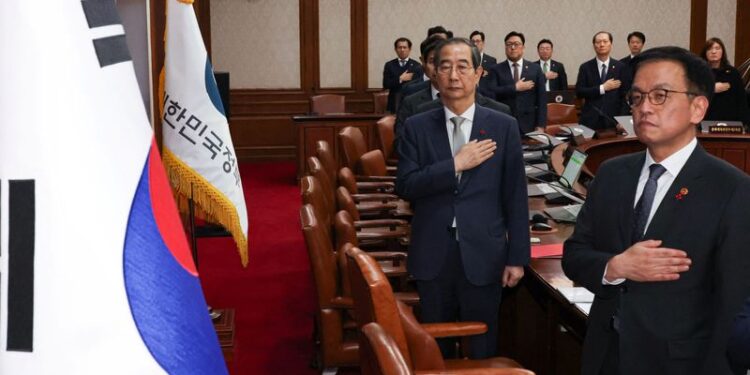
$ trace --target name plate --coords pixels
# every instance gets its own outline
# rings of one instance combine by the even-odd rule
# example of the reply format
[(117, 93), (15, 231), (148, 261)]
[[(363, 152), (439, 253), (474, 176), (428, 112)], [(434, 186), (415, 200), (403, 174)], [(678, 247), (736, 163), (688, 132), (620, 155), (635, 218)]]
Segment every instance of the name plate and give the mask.
[(716, 134), (744, 134), (744, 126), (740, 125), (729, 125), (721, 123), (717, 123), (719, 124), (709, 126), (709, 133)]

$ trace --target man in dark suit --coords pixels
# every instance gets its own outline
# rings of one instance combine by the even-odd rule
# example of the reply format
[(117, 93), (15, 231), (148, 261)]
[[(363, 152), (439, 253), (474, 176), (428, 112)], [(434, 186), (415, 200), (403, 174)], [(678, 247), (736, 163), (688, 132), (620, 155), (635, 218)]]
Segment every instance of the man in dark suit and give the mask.
[(524, 34), (513, 31), (505, 36), (505, 49), (507, 60), (497, 64), (491, 69), (489, 85), (484, 86), (482, 93), (488, 96), (494, 95), (496, 100), (509, 106), (514, 116), (518, 122), (521, 133), (527, 133), (535, 130), (535, 128), (542, 129), (546, 126), (547, 104), (545, 86), (546, 79), (539, 65), (523, 59), (525, 39)]
[(416, 77), (420, 77), (423, 73), (421, 65), (417, 62), (409, 58), (410, 50), (411, 52), (412, 43), (408, 38), (400, 37), (394, 43), (394, 48), (397, 54), (398, 58), (388, 61), (384, 66), (382, 86), (389, 90), (387, 110), (395, 114), (396, 107), (396, 103), (399, 99), (401, 88), (407, 83)]
[[(426, 65), (430, 63), (427, 56), (430, 52), (434, 52), (434, 48), (440, 41), (446, 39), (439, 33), (428, 37), (420, 43), (420, 59), (423, 70), (422, 76), (413, 79), (407, 84), (403, 86), (401, 94), (401, 102), (408, 96), (420, 91), (428, 88), (432, 85), (436, 87), (435, 83), (429, 80), (433, 80), (432, 73), (434, 73), (434, 64), (432, 68), (432, 72), (428, 72)], [(434, 54), (428, 57), (431, 59), (434, 58)]]
[(630, 87), (632, 74), (626, 65), (610, 57), (612, 46), (612, 35), (608, 32), (602, 31), (594, 35), (593, 44), (597, 57), (582, 64), (579, 69), (576, 86), (576, 95), (585, 101), (581, 112), (580, 123), (594, 129), (614, 128), (617, 124), (613, 117), (628, 114), (628, 109), (624, 98)]
[(629, 33), (627, 37), (628, 46), (631, 53), (626, 57), (620, 60), (623, 63), (627, 65), (632, 69), (632, 61), (634, 57), (640, 54), (645, 44), (646, 39), (644, 34), (639, 31), (634, 31)]
[(480, 53), (480, 57), (481, 65), (483, 69), (483, 73), (482, 77), (480, 81), (480, 86), (482, 81), (488, 79), (488, 75), (490, 70), (497, 62), (496, 58), (484, 52), (485, 46), (485, 35), (482, 31), (476, 30), (470, 34), (470, 40)]
[(731, 374), (725, 353), (731, 319), (738, 312), (744, 298), (750, 294), (750, 253), (746, 250), (750, 239), (750, 177), (733, 166), (707, 153), (697, 142), (695, 129), (704, 116), (714, 89), (713, 79), (707, 64), (690, 52), (678, 47), (661, 47), (648, 50), (636, 58), (636, 76), (628, 99), (632, 109), (636, 135), (648, 151), (618, 157), (607, 161), (600, 166), (588, 191), (587, 199), (579, 214), (574, 233), (565, 243), (562, 264), (566, 276), (596, 294), (588, 320), (582, 359), (582, 375), (615, 374)]
[(540, 60), (534, 62), (541, 67), (546, 79), (545, 88), (546, 91), (568, 90), (568, 85), (567, 76), (564, 65), (556, 60), (552, 60), (553, 48), (553, 44), (551, 40), (547, 39), (543, 39), (538, 42), (537, 49)]
[(735, 317), (730, 336), (728, 346), (728, 355), (730, 363), (737, 374), (746, 374), (746, 370), (750, 370), (750, 297), (745, 302), (744, 306), (740, 313)]
[[(398, 194), (413, 203), (414, 213), (407, 270), (415, 278), (421, 301), (422, 321), (427, 322), (450, 322), (458, 319), (485, 322), (488, 326), (488, 333), (470, 338), (471, 358), (483, 358), (495, 355), (496, 350), (499, 308), (502, 286), (514, 287), (523, 275), (523, 266), (527, 264), (530, 256), (526, 183), (520, 139), (515, 121), (510, 116), (475, 105), (475, 90), (481, 75), (478, 53), (467, 39), (456, 38), (445, 41), (436, 50), (437, 77), (444, 107), (412, 116), (405, 123), (404, 137), (398, 144), (400, 154), (396, 187)], [(450, 356), (451, 346), (443, 341), (440, 348)]]
[[(403, 125), (406, 119), (415, 114), (440, 107), (442, 107), (442, 103), (439, 99), (439, 90), (434, 61), (435, 47), (444, 39), (438, 36), (433, 35), (421, 43), (420, 48), (422, 56), (420, 58), (423, 64), (423, 69), (427, 78), (424, 82), (408, 85), (402, 90), (405, 97), (399, 107), (397, 118), (394, 126), (395, 138), (396, 142), (403, 134)], [(508, 114), (510, 114), (510, 108), (506, 105), (483, 96), (477, 93), (476, 97), (476, 101), (479, 105)]]

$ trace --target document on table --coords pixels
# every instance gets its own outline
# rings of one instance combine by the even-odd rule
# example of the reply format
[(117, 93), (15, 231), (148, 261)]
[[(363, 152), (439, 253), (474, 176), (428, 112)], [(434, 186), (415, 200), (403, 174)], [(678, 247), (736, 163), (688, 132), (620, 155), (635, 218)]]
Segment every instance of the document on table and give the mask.
[(592, 303), (594, 299), (594, 294), (585, 288), (581, 287), (558, 287), (557, 289), (566, 299), (572, 303)]
[(592, 303), (575, 303), (575, 306), (583, 312), (588, 316), (589, 314), (590, 309), (592, 305)]

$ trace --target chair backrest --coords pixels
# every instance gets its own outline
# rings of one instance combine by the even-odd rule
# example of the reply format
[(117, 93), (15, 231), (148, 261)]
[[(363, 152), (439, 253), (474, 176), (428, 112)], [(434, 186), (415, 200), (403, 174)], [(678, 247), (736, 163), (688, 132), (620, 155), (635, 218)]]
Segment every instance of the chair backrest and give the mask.
[(389, 115), (378, 120), (376, 124), (380, 143), (380, 149), (382, 150), (383, 154), (386, 159), (393, 158), (396, 156), (393, 149), (394, 141), (394, 129), (396, 118), (394, 115)]
[(324, 367), (348, 365), (353, 365), (357, 363), (358, 349), (354, 343), (345, 342), (343, 323), (345, 317), (340, 305), (343, 298), (348, 297), (349, 288), (343, 288), (340, 265), (344, 262), (342, 253), (337, 254), (333, 250), (331, 242), (325, 232), (324, 226), (318, 221), (315, 207), (309, 204), (304, 204), (300, 210), (300, 220), (308, 252), (317, 298), (318, 309), (316, 313), (316, 317), (321, 344), (322, 359)]
[(345, 187), (350, 194), (358, 194), (359, 190), (357, 184), (356, 177), (351, 169), (347, 167), (342, 167), (338, 172), (338, 185), (341, 187)]
[(360, 339), (360, 368), (363, 375), (408, 375), (413, 374), (400, 352), (396, 343), (390, 335), (376, 322), (372, 322), (367, 324), (361, 328), (362, 335)]
[(327, 141), (323, 140), (318, 140), (316, 143), (316, 156), (319, 160), (323, 168), (326, 172), (330, 180), (331, 187), (337, 186), (337, 182), (336, 180), (338, 168), (338, 163), (335, 158), (335, 156), (329, 145)]
[(382, 90), (384, 91), (373, 92), (373, 103), (374, 109), (373, 113), (379, 114), (386, 113), (389, 90)]
[(387, 176), (388, 174), (386, 163), (382, 151), (375, 149), (367, 152), (361, 155), (359, 162), (360, 167), (363, 174), (367, 176)]
[(336, 235), (336, 242), (335, 249), (341, 250), (345, 244), (349, 243), (355, 246), (359, 246), (358, 239), (356, 233), (356, 229), (354, 225), (354, 220), (350, 213), (345, 210), (341, 210), (335, 214), (334, 224)]
[(326, 212), (331, 219), (335, 213), (335, 192), (334, 185), (331, 184), (331, 180), (322, 164), (318, 158), (314, 156), (310, 156), (307, 161), (309, 174), (317, 178), (322, 191), (326, 199), (328, 211)]
[(371, 322), (378, 322), (394, 340), (409, 367), (413, 368), (406, 339), (399, 315), (397, 304), (389, 281), (376, 261), (370, 256), (356, 247), (351, 247), (345, 251), (347, 258), (347, 266), (352, 296), (354, 300), (355, 315), (358, 327), (362, 327)]
[(310, 99), (311, 112), (319, 114), (338, 113), (345, 113), (345, 96), (339, 95), (325, 94), (327, 95), (320, 95), (312, 96)]
[(348, 126), (339, 131), (339, 135), (340, 143), (343, 149), (345, 166), (349, 167), (351, 169), (356, 173), (361, 173), (361, 169), (358, 164), (360, 157), (367, 151), (367, 144), (360, 129), (356, 127)]
[(322, 227), (325, 232), (326, 236), (332, 244), (333, 242), (332, 229), (333, 221), (333, 215), (335, 212), (335, 202), (330, 202), (324, 193), (320, 181), (317, 177), (308, 175), (303, 177), (300, 181), (301, 194), (303, 204), (310, 204), (315, 208), (316, 220)]
[(575, 105), (564, 104), (560, 103), (547, 103), (547, 125), (565, 124), (576, 123), (578, 122), (578, 117), (576, 112)]

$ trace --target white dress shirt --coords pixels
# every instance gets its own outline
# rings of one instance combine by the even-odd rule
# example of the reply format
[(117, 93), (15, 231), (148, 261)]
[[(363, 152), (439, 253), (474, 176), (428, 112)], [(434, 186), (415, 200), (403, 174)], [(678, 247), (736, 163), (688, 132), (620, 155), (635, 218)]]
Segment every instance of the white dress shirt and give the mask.
[(433, 100), (434, 100), (438, 98), (439, 90), (435, 88), (435, 86), (431, 84), (430, 86), (431, 92), (431, 96)]
[[(697, 145), (697, 141), (694, 137), (689, 143), (682, 148), (665, 159), (660, 163), (666, 170), (657, 181), (657, 188), (645, 228), (643, 229), (645, 234), (653, 217), (664, 197), (681, 170), (684, 166)], [(647, 150), (645, 161), (640, 174), (634, 199), (633, 207), (635, 207), (643, 192), (650, 173), (650, 166), (656, 163)], [(625, 281), (625, 279), (617, 279), (611, 282), (607, 281), (603, 276), (602, 280), (604, 285), (616, 285)], [(607, 267), (605, 267), (604, 275), (606, 275)]]
[[(519, 74), (519, 80), (521, 80), (521, 78), (523, 71), (524, 64), (524, 60), (523, 57), (516, 62), (518, 64)], [(510, 69), (511, 74), (511, 78), (513, 75), (513, 71), (514, 67), (513, 66), (514, 62), (508, 59), (508, 65)]]

